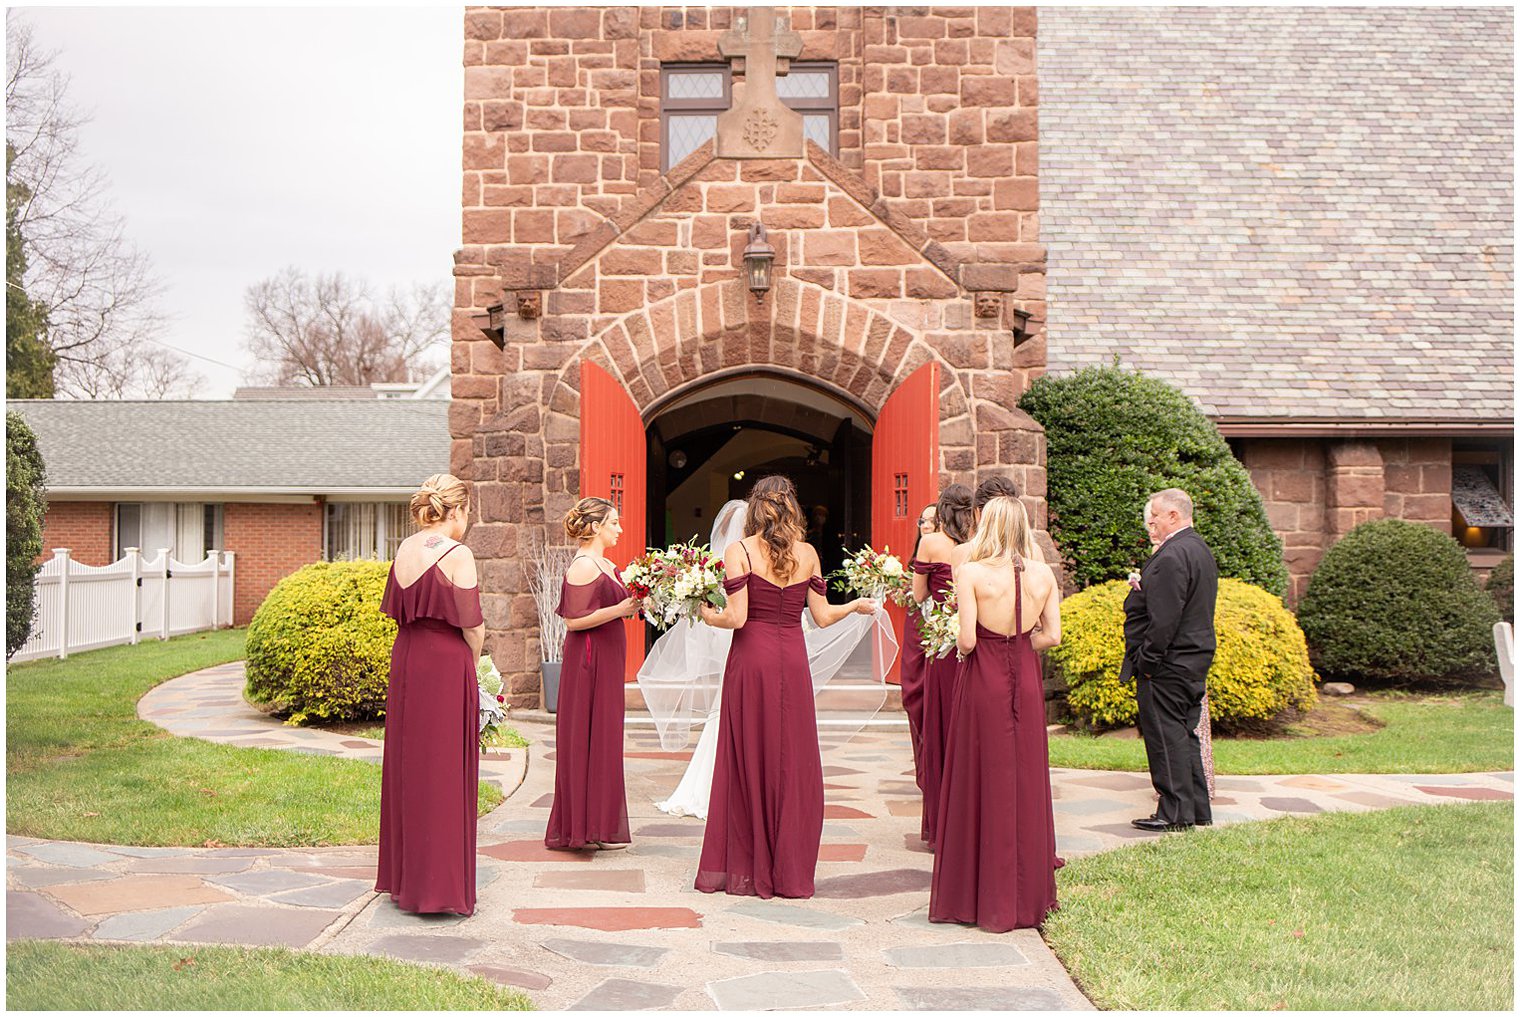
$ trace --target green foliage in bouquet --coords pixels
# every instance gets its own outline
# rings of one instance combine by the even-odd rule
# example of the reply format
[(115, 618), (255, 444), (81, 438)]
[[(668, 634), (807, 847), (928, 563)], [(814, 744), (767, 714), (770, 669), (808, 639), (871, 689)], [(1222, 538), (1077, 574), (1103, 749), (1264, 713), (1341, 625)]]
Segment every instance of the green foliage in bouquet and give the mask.
[(42, 525), (46, 508), (45, 469), (35, 435), (22, 417), (14, 413), (6, 413), (6, 659), (10, 658), (26, 641), (31, 631), (36, 604), (35, 579), (39, 566), (35, 563), (42, 550)]
[[(1306, 712), (1317, 702), (1316, 675), (1311, 667), (1303, 632), (1279, 599), (1266, 591), (1236, 579), (1221, 579), (1215, 614), (1216, 656), (1206, 680), (1212, 725), (1225, 732), (1257, 727), (1291, 707)], [(1124, 653), (1123, 604), (1130, 587), (1118, 580), (1092, 586), (1062, 602), (1062, 642), (1046, 656), (1068, 687), (1067, 706), (1083, 726), (1100, 730), (1134, 724), (1137, 714), (1134, 682), (1119, 682)]]
[(1331, 547), (1312, 576), (1298, 609), (1298, 620), (1307, 638), (1316, 668), (1328, 678), (1373, 679), (1399, 684), (1422, 679), (1467, 680), (1490, 677), (1498, 671), (1491, 629), (1500, 616), (1492, 598), (1479, 588), (1463, 550), (1452, 537), (1429, 526), (1390, 518), (1362, 523)]
[(349, 721), (377, 718), (384, 715), (391, 651), (397, 631), (396, 623), (379, 612), (390, 563), (373, 561), (315, 562), (282, 579), (267, 596), (250, 623), (247, 636), (247, 695), (252, 701), (270, 704), (292, 724), (314, 719)]
[(1126, 576), (1150, 551), (1142, 514), (1145, 498), (1159, 490), (1177, 486), (1194, 499), (1196, 528), (1215, 554), (1221, 576), (1238, 578), (1281, 596), (1286, 592), (1288, 576), (1280, 540), (1269, 525), (1262, 498), (1212, 422), (1179, 390), (1158, 379), (1114, 367), (1089, 368), (1068, 376), (1043, 375), (1023, 394), (1018, 405), (1044, 427), (1047, 441), (1047, 494), (1051, 536), (1061, 550), (1066, 569), (1079, 588)]
[(1514, 555), (1512, 551), (1493, 568), (1487, 583), (1487, 590), (1494, 599), (1503, 619), (1513, 624), (1514, 618)]

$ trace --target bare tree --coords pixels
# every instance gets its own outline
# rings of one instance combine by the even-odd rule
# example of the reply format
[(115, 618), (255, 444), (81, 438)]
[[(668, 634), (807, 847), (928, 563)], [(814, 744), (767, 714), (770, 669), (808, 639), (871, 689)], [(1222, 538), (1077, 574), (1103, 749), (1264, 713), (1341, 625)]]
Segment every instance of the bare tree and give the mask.
[(117, 347), (87, 362), (60, 362), (56, 376), (61, 387), (73, 396), (91, 399), (119, 399), (140, 398), (157, 400), (194, 398), (205, 381), (204, 376), (191, 368), (188, 359), (168, 349), (144, 345)]
[(38, 48), (30, 26), (15, 10), (7, 11), (6, 140), (12, 154), (7, 166), (7, 182), (19, 184), (15, 221), (26, 256), (25, 291), (46, 310), (46, 342), (56, 358), (55, 385), (59, 394), (81, 396), (115, 387), (123, 394), (137, 394), (140, 379), (162, 377), (175, 354), (158, 350), (151, 370), (138, 366), (146, 341), (162, 327), (164, 319), (156, 304), (161, 288), (145, 256), (126, 239), (124, 220), (110, 206), (107, 181), (101, 168), (84, 162), (78, 148), (78, 129), (87, 119), (68, 101), (69, 78), (52, 66), (56, 55)]
[(440, 343), (448, 334), (450, 309), (441, 286), (414, 286), (409, 293), (394, 289), (377, 301), (367, 283), (337, 273), (309, 276), (292, 266), (277, 275), (249, 287), (244, 298), (248, 316), (247, 346), (261, 367), (252, 372), (254, 379), (265, 383), (322, 386), (360, 386), (378, 382), (412, 381), (436, 369)]

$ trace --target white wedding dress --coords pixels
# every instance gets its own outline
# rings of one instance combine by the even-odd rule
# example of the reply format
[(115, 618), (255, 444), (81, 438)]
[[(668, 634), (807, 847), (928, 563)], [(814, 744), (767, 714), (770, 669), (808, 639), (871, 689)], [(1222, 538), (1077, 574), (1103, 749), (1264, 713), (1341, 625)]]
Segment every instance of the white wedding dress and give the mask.
[[(668, 799), (654, 803), (658, 809), (673, 816), (706, 819), (715, 764), (721, 701), (721, 685), (733, 632), (682, 619), (656, 641), (637, 676), (647, 706), (660, 733), (662, 747), (671, 752), (685, 745), (696, 717), (704, 718), (701, 733), (682, 779)], [(853, 614), (824, 630), (811, 624), (810, 612), (803, 610), (803, 624), (815, 694), (853, 660), (850, 672), (863, 682), (851, 686), (849, 718), (830, 720), (835, 740), (848, 737), (847, 728), (864, 726), (887, 698), (884, 677), (894, 662), (898, 647), (885, 611), (870, 616)], [(742, 538), (747, 502), (740, 500), (727, 501), (716, 516), (710, 546), (718, 555)]]

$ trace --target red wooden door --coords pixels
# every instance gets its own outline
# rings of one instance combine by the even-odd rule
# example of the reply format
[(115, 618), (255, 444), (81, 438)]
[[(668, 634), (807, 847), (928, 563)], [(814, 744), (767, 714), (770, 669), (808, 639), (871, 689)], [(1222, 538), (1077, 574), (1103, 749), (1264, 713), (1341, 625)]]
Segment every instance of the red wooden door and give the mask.
[[(591, 361), (581, 362), (580, 441), (580, 495), (608, 498), (618, 510), (623, 530), (619, 543), (608, 550), (608, 558), (621, 569), (646, 550), (646, 488), (647, 438), (639, 410), (621, 384), (605, 370)], [(633, 681), (644, 658), (645, 622), (640, 618), (625, 620), (628, 648), (625, 681)]]
[[(872, 547), (897, 553), (906, 567), (917, 537), (917, 519), (924, 507), (938, 498), (939, 420), (939, 375), (937, 363), (932, 362), (917, 369), (886, 400), (876, 422), (872, 444)], [(905, 610), (892, 605), (888, 610), (900, 639), (904, 631)], [(900, 654), (887, 679), (898, 684)]]

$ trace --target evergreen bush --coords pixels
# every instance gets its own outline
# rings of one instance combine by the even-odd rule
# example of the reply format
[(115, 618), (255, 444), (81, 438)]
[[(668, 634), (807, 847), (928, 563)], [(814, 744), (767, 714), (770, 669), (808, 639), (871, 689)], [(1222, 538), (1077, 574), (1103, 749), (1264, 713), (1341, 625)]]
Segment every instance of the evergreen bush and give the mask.
[(390, 563), (371, 561), (311, 563), (281, 580), (263, 601), (248, 627), (246, 655), (247, 696), (250, 700), (271, 705), (293, 724), (313, 719), (350, 722), (384, 716), (391, 650), (398, 629), (394, 621), (379, 612)]
[[(1279, 597), (1237, 579), (1221, 579), (1215, 612), (1216, 656), (1206, 680), (1212, 726), (1225, 732), (1257, 728), (1291, 708), (1307, 712), (1317, 703), (1316, 676), (1311, 668), (1304, 635)], [(1046, 657), (1067, 688), (1068, 707), (1080, 724), (1098, 731), (1133, 724), (1137, 718), (1136, 684), (1119, 680), (1124, 650), (1124, 601), (1130, 589), (1123, 580), (1094, 585), (1062, 601), (1062, 643), (1048, 652)]]
[(6, 659), (10, 658), (26, 641), (31, 632), (36, 604), (35, 580), (39, 567), (36, 562), (42, 551), (44, 514), (46, 510), (45, 467), (34, 433), (22, 417), (15, 413), (6, 413), (6, 478), (7, 500), (6, 525)]
[(1269, 524), (1260, 494), (1211, 421), (1179, 390), (1155, 378), (1113, 367), (1088, 368), (1069, 376), (1041, 376), (1018, 403), (1045, 429), (1047, 444), (1046, 468), (1050, 534), (1061, 551), (1066, 569), (1079, 589), (1128, 575), (1149, 553), (1150, 547), (1142, 516), (1145, 498), (1159, 490), (1175, 486), (1188, 492), (1195, 504), (1195, 527), (1214, 553), (1221, 576), (1238, 578), (1282, 596), (1289, 582), (1280, 540)]
[(1489, 577), (1486, 588), (1495, 601), (1503, 620), (1514, 623), (1514, 555), (1512, 551), (1495, 566)]
[(1468, 680), (1493, 676), (1497, 668), (1491, 628), (1500, 618), (1492, 598), (1479, 588), (1463, 550), (1453, 538), (1429, 526), (1390, 518), (1360, 524), (1331, 547), (1313, 574), (1298, 609), (1298, 620), (1307, 638), (1316, 668), (1326, 678), (1353, 680), (1372, 679), (1400, 684), (1423, 679)]

